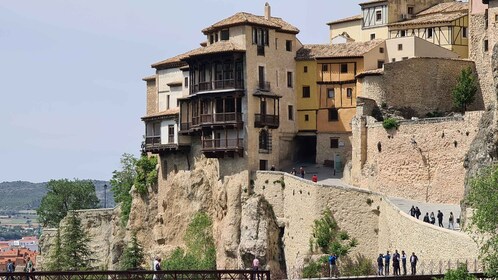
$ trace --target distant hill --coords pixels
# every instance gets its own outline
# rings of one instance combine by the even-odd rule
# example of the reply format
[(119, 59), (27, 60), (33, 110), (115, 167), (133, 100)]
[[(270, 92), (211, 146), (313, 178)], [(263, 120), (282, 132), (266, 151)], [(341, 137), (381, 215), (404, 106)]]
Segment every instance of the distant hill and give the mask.
[[(42, 183), (34, 183), (23, 181), (16, 181), (12, 182), (0, 182), (0, 211), (12, 210), (16, 211), (21, 210), (34, 210), (38, 208), (41, 202), (42, 197), (46, 194), (46, 182)], [(96, 188), (97, 197), (101, 200), (101, 204), (103, 208), (104, 192), (104, 185), (107, 184), (107, 207), (113, 207), (115, 205), (109, 182), (97, 180), (92, 180)]]

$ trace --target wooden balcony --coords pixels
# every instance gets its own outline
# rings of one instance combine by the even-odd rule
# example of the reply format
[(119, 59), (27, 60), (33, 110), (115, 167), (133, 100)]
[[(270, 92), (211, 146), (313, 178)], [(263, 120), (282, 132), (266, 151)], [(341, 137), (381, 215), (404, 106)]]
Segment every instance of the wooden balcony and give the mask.
[(210, 127), (213, 126), (234, 126), (241, 127), (243, 123), (242, 117), (242, 113), (230, 112), (226, 113), (204, 114), (196, 117), (193, 117), (191, 122), (185, 123), (180, 123), (180, 133), (187, 133), (192, 130), (206, 126)]
[(244, 81), (242, 80), (228, 79), (224, 80), (217, 80), (213, 81), (199, 82), (200, 83), (194, 85), (193, 89), (193, 93), (208, 91), (220, 90), (227, 89), (243, 89), (244, 87)]
[(178, 143), (174, 143), (174, 137), (175, 136), (172, 135), (168, 136), (168, 144), (162, 144), (161, 141), (161, 136), (147, 136), (142, 144), (142, 151), (145, 152), (157, 153), (161, 152), (170, 151), (174, 151), (182, 149), (186, 149), (190, 148), (190, 141), (181, 141)]
[(266, 127), (271, 128), (278, 128), (279, 126), (279, 115), (258, 114), (255, 114), (255, 119), (254, 126), (258, 128)]
[(216, 158), (224, 157), (224, 154), (228, 154), (232, 156), (236, 153), (242, 156), (243, 150), (243, 139), (241, 138), (223, 139), (202, 139), (202, 151), (207, 157)]

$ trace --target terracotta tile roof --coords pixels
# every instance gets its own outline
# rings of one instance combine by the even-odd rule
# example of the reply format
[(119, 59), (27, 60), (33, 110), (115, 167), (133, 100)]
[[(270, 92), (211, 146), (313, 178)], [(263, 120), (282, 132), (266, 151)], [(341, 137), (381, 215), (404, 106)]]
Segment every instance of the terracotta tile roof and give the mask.
[(352, 57), (360, 57), (380, 44), (384, 42), (384, 40), (370, 40), (372, 41), (360, 42), (350, 42), (342, 44), (326, 45), (305, 45), (297, 51), (296, 60), (308, 60), (320, 58), (329, 58)]
[(229, 52), (244, 52), (245, 48), (241, 47), (234, 43), (229, 41), (220, 41), (213, 44), (209, 45), (205, 47), (201, 47), (193, 50), (185, 54), (182, 58), (182, 60), (184, 60), (190, 57), (198, 56), (201, 55), (218, 53)]
[(329, 25), (341, 23), (353, 21), (360, 20), (362, 19), (362, 15), (357, 15), (353, 16), (336, 20), (332, 21), (326, 24)]
[(142, 117), (142, 120), (146, 120), (150, 119), (163, 117), (170, 116), (178, 115), (180, 111), (179, 107), (175, 107), (168, 110), (149, 115)]
[(155, 80), (156, 76), (157, 75), (153, 75), (149, 76), (142, 78), (143, 81), (154, 80)]
[(387, 0), (369, 0), (371, 1), (366, 1), (358, 4), (361, 5), (359, 6), (364, 5), (378, 3), (383, 2), (387, 2)]
[(292, 33), (296, 34), (299, 33), (299, 29), (293, 26), (282, 19), (276, 17), (272, 17), (267, 21), (264, 16), (257, 16), (249, 13), (243, 12), (239, 12), (208, 27), (202, 30), (203, 34), (207, 34), (215, 30), (232, 26), (245, 25), (255, 25), (264, 26), (277, 29), (277, 31)]
[(383, 75), (384, 73), (384, 69), (380, 68), (378, 69), (371, 70), (360, 72), (362, 73), (357, 74), (357, 76), (355, 77), (360, 78), (366, 76), (372, 76)]
[(160, 69), (169, 68), (180, 67), (188, 65), (184, 62), (180, 60), (185, 57), (188, 53), (184, 53), (167, 59), (165, 60), (154, 63), (150, 66), (153, 68), (162, 68)]
[(390, 27), (397, 27), (415, 25), (429, 25), (445, 23), (449, 23), (464, 16), (468, 15), (468, 3), (458, 2), (449, 2), (445, 3), (438, 4), (419, 13), (418, 13), (414, 19), (389, 24)]

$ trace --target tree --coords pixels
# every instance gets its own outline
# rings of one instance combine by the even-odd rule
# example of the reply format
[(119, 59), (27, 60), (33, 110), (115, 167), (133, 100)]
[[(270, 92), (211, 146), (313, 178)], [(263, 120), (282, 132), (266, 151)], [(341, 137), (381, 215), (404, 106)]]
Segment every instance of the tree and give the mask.
[[(358, 242), (354, 238), (350, 240), (348, 233), (340, 230), (330, 210), (327, 209), (322, 213), (322, 217), (319, 219), (314, 221), (313, 232), (313, 237), (310, 241), (311, 245), (315, 244), (318, 248), (319, 247), (322, 253), (326, 253), (337, 254), (337, 256), (345, 256), (349, 252), (351, 248), (356, 246)], [(313, 252), (313, 245), (311, 249)]]
[(466, 201), (468, 206), (474, 210), (470, 222), (469, 229), (483, 236), (480, 246), (481, 253), (481, 257), (484, 261), (487, 272), (490, 276), (494, 277), (498, 276), (498, 188), (498, 164), (480, 170), (479, 174), (470, 180), (470, 189)]
[(121, 268), (124, 270), (129, 270), (134, 269), (132, 270), (142, 269), (142, 266), (141, 266), (144, 262), (144, 256), (143, 249), (139, 243), (138, 241), (135, 233), (133, 233), (129, 244), (125, 250), (121, 262)]
[(452, 269), (445, 273), (444, 279), (443, 277), (442, 280), (474, 280), (477, 278), (469, 273), (465, 265), (461, 264), (457, 269)]
[(58, 228), (57, 231), (54, 244), (50, 255), (50, 261), (47, 266), (47, 270), (52, 271), (57, 271), (62, 269), (63, 263), (62, 249), (61, 240), (60, 228)]
[(460, 77), (458, 78), (458, 82), (452, 92), (453, 96), (453, 102), (456, 107), (464, 112), (466, 111), (468, 105), (474, 102), (476, 93), (478, 89), (475, 75), (474, 75), (472, 70), (469, 66), (468, 68), (462, 70)]
[(113, 173), (112, 179), (110, 181), (112, 188), (114, 199), (116, 203), (120, 203), (121, 213), (121, 221), (124, 226), (128, 220), (131, 208), (132, 198), (130, 191), (134, 183), (135, 179), (137, 175), (136, 169), (137, 159), (133, 155), (125, 153), (121, 158), (121, 171), (115, 170)]
[(61, 268), (64, 270), (87, 270), (90, 266), (92, 252), (88, 246), (90, 239), (83, 230), (81, 226), (81, 221), (75, 212), (70, 212), (67, 218), (67, 222), (63, 229), (61, 249), (62, 261)]
[(90, 181), (86, 180), (78, 180), (70, 181), (67, 179), (63, 179), (59, 180), (50, 180), (47, 185), (48, 192), (43, 198), (37, 212), (40, 223), (46, 226), (58, 227), (59, 223), (67, 214), (71, 210), (88, 209), (97, 208), (99, 204), (99, 201), (96, 195), (94, 184)]

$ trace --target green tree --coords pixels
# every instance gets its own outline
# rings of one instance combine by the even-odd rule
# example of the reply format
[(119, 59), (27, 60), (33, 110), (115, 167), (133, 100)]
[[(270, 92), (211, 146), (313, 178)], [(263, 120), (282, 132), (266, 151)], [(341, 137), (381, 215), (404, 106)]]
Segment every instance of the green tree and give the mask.
[[(350, 251), (351, 247), (355, 247), (357, 243), (356, 239), (350, 239), (348, 233), (340, 230), (330, 210), (326, 209), (322, 214), (322, 217), (319, 219), (314, 221), (313, 232), (313, 236), (310, 242), (311, 244), (315, 244), (321, 251), (323, 253), (337, 254), (337, 256), (345, 256)], [(313, 250), (313, 245), (311, 249)]]
[(155, 156), (150, 157), (143, 155), (136, 163), (136, 176), (134, 181), (134, 185), (138, 193), (143, 195), (147, 194), (148, 188), (153, 185), (157, 184), (158, 175), (157, 169), (156, 171), (157, 159)]
[(88, 246), (90, 239), (83, 230), (81, 226), (81, 221), (75, 212), (70, 212), (67, 217), (67, 222), (63, 228), (62, 236), (61, 253), (63, 262), (61, 266), (62, 270), (86, 270), (90, 268), (91, 258), (92, 252)]
[(465, 265), (461, 264), (457, 269), (448, 270), (450, 271), (446, 272), (444, 278), (441, 279), (445, 280), (474, 280), (477, 278), (469, 273)]
[(481, 169), (478, 175), (474, 177), (470, 180), (470, 189), (466, 201), (468, 206), (474, 210), (470, 222), (469, 229), (483, 236), (482, 243), (480, 244), (481, 256), (485, 263), (486, 270), (490, 276), (494, 277), (498, 276), (498, 187), (498, 164)]
[(135, 233), (133, 233), (130, 242), (124, 251), (123, 256), (121, 262), (121, 268), (124, 270), (135, 270), (142, 269), (142, 265), (144, 262), (144, 255), (142, 247), (138, 241)]
[(121, 170), (114, 170), (112, 178), (110, 181), (115, 202), (120, 204), (121, 215), (120, 217), (123, 225), (127, 223), (129, 216), (131, 208), (132, 200), (132, 196), (130, 195), (130, 191), (134, 183), (135, 179), (137, 175), (136, 168), (137, 159), (133, 155), (125, 153), (121, 158)]
[(57, 228), (57, 231), (54, 243), (52, 250), (50, 254), (50, 260), (46, 268), (50, 271), (58, 271), (62, 269), (64, 259), (63, 261), (62, 251), (61, 238), (60, 228)]
[(474, 75), (472, 70), (469, 66), (468, 68), (462, 70), (460, 77), (458, 78), (458, 82), (454, 89), (452, 93), (453, 97), (453, 102), (456, 107), (464, 112), (466, 111), (468, 105), (474, 102), (476, 93), (478, 89), (475, 75)]
[(174, 270), (191, 269), (203, 270), (216, 269), (216, 253), (212, 231), (212, 222), (210, 217), (204, 212), (199, 212), (194, 217), (187, 229), (184, 239), (187, 248), (184, 250), (180, 248), (175, 249), (171, 255), (163, 262), (162, 267), (165, 269)]
[(57, 227), (59, 223), (66, 215), (71, 210), (88, 209), (97, 208), (99, 204), (99, 201), (96, 195), (94, 184), (90, 181), (86, 180), (78, 180), (70, 181), (67, 179), (63, 179), (59, 180), (50, 180), (47, 185), (48, 192), (42, 199), (41, 203), (37, 211), (39, 222), (45, 226)]

